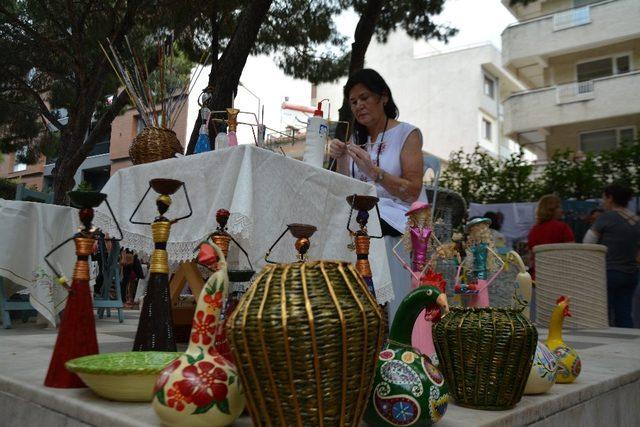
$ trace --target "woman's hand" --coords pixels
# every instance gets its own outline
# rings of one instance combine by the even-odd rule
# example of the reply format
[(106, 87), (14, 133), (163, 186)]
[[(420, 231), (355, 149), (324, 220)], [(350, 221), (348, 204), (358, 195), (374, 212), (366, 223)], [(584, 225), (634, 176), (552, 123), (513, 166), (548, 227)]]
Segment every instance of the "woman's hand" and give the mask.
[(347, 144), (346, 144), (338, 139), (332, 139), (329, 144), (329, 149), (331, 157), (338, 159), (342, 158), (346, 153), (347, 151)]
[(347, 152), (354, 162), (358, 167), (358, 169), (371, 178), (374, 178), (375, 172), (375, 166), (368, 152), (355, 144), (350, 144), (347, 148)]

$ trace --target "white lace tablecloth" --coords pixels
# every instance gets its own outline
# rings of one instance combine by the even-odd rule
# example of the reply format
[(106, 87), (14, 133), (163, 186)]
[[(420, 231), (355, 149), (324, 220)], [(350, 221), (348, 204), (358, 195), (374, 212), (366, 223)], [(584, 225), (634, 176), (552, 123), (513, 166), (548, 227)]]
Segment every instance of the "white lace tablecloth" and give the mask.
[[(310, 166), (299, 161), (252, 146), (245, 145), (236, 147), (121, 169), (113, 175), (102, 190), (106, 194), (123, 231), (124, 239), (122, 245), (148, 257), (153, 249), (150, 226), (131, 224), (129, 218), (148, 187), (149, 180), (155, 178), (171, 178), (185, 182), (193, 208), (193, 216), (173, 225), (167, 249), (172, 265), (194, 258), (193, 249), (216, 228), (215, 212), (222, 208), (230, 211), (229, 232), (244, 246), (257, 272), (264, 266), (263, 255), (289, 223), (305, 223), (314, 225), (319, 229), (311, 239), (310, 259), (332, 259), (356, 262), (356, 254), (347, 249), (350, 239), (346, 226), (350, 208), (345, 199), (350, 194), (376, 195), (375, 186), (338, 174)], [(394, 299), (387, 257), (382, 239), (372, 239), (370, 259), (378, 300), (382, 303)], [(278, 262), (291, 262), (295, 260), (294, 239), (289, 233), (272, 252), (271, 259)], [(136, 220), (151, 222), (157, 214), (155, 203), (156, 193), (152, 190), (136, 215)], [(185, 215), (188, 211), (184, 194), (181, 190), (172, 196), (173, 203), (166, 215), (170, 219)], [(97, 210), (95, 223), (114, 237), (117, 233), (114, 223), (109, 217), (106, 205), (102, 204)], [(379, 219), (372, 210), (369, 225), (369, 234), (380, 235)], [(238, 251), (231, 249), (229, 263), (231, 267), (238, 264), (247, 265), (239, 256)], [(352, 228), (358, 228), (353, 213)]]
[[(17, 288), (5, 280), (7, 295), (25, 286), (30, 296), (30, 302), (36, 310), (44, 316), (52, 325), (56, 325), (56, 316), (64, 307), (68, 292), (61, 286), (54, 283), (53, 273), (48, 269), (43, 256), (54, 247), (75, 233), (79, 225), (77, 209), (48, 204), (0, 199), (0, 239), (2, 246), (0, 253), (0, 275), (10, 280), (13, 284), (21, 285)], [(71, 277), (76, 257), (73, 242), (70, 242), (49, 257), (54, 266), (62, 271), (67, 277)]]

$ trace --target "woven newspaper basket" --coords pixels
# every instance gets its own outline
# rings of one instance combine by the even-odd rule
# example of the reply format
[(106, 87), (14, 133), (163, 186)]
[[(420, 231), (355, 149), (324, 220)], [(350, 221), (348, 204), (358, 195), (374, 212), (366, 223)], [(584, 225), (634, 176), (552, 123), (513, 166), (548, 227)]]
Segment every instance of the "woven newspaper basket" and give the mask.
[(536, 266), (536, 325), (548, 325), (558, 297), (563, 294), (571, 299), (571, 317), (565, 318), (564, 325), (568, 328), (605, 328), (609, 326), (608, 319), (606, 278), (606, 245), (589, 244), (566, 243), (541, 245), (534, 247)]
[(359, 426), (371, 389), (378, 353), (382, 344), (384, 325), (382, 313), (354, 266), (343, 262), (317, 261), (267, 265), (243, 297), (229, 321), (229, 335), (246, 395), (248, 408), (255, 425), (307, 426)]
[(450, 394), (458, 405), (477, 409), (494, 410), (505, 410), (514, 407), (522, 397), (531, 367), (537, 344), (537, 330), (522, 313), (523, 308), (469, 308), (453, 307), (434, 327), (434, 342), (440, 363), (439, 369), (444, 373), (449, 389)]
[(175, 132), (170, 129), (150, 126), (143, 129), (135, 138), (129, 149), (129, 154), (134, 165), (142, 164), (175, 157), (175, 154), (183, 152), (183, 148), (178, 139)]

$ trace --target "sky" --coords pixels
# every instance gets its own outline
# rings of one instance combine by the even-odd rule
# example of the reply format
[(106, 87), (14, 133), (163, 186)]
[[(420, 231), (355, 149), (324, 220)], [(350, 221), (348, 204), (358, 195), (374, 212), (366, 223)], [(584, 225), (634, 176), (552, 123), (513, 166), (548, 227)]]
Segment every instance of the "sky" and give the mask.
[[(281, 109), (282, 102), (287, 98), (290, 103), (305, 105), (311, 105), (311, 83), (286, 76), (278, 68), (270, 56), (249, 57), (240, 80), (244, 86), (239, 88), (234, 106), (244, 111), (258, 112), (258, 97), (264, 109), (264, 123), (269, 127), (279, 130), (284, 130), (287, 124), (293, 123), (300, 127), (304, 127), (295, 118), (305, 120), (304, 115), (290, 113)], [(500, 49), (501, 43), (501, 34), (505, 27), (516, 20), (499, 0), (447, 0), (443, 12), (434, 18), (435, 22), (452, 26), (459, 29), (459, 33), (451, 39), (447, 45), (437, 41), (419, 41), (414, 43), (414, 56), (422, 56), (489, 41)], [(209, 70), (207, 66), (196, 84), (190, 98), (187, 127), (189, 133), (197, 117), (197, 96), (206, 85)], [(335, 20), (338, 30), (350, 38), (350, 44), (359, 17), (353, 10), (344, 13)], [(253, 143), (253, 134), (248, 126), (240, 126), (237, 131), (239, 143)], [(249, 121), (250, 117), (245, 115), (244, 120)]]

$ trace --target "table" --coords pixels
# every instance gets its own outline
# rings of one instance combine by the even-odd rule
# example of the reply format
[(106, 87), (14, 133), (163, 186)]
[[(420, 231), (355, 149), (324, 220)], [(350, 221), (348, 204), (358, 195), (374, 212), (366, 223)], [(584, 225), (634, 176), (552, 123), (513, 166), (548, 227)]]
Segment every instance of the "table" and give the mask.
[[(15, 201), (0, 199), (0, 236), (3, 250), (0, 251), (0, 275), (21, 287), (26, 287), (29, 293), (31, 305), (52, 325), (56, 326), (56, 315), (65, 307), (67, 292), (62, 286), (55, 284), (53, 274), (44, 261), (44, 255), (54, 247), (75, 233), (79, 225), (77, 209), (49, 204), (21, 201)], [(70, 278), (76, 258), (73, 242), (70, 242), (50, 256), (52, 264)], [(9, 294), (19, 289), (9, 286)]]
[[(194, 258), (194, 250), (200, 242), (216, 229), (215, 212), (222, 208), (229, 210), (231, 214), (228, 225), (229, 231), (242, 245), (248, 253), (254, 268), (258, 270), (265, 265), (264, 254), (289, 223), (304, 223), (316, 225), (318, 230), (311, 239), (310, 259), (336, 259), (356, 262), (356, 254), (346, 249), (351, 240), (346, 227), (350, 207), (345, 199), (350, 194), (376, 195), (375, 186), (286, 157), (254, 146), (243, 145), (236, 147), (135, 166), (117, 171), (103, 188), (122, 228), (124, 239), (120, 244), (148, 258), (153, 248), (150, 226), (131, 224), (129, 219), (152, 178), (172, 178), (185, 182), (193, 208), (192, 217), (173, 225), (167, 247), (170, 263), (174, 269), (181, 263)], [(370, 259), (378, 301), (384, 303), (394, 298), (385, 247), (382, 239), (372, 239)], [(291, 262), (295, 261), (294, 238), (289, 235), (283, 239), (271, 254), (271, 259), (280, 262)], [(156, 195), (152, 190), (136, 215), (137, 220), (150, 222), (157, 214), (155, 203)], [(166, 216), (173, 219), (188, 213), (185, 195), (181, 190), (172, 196), (173, 202)], [(95, 224), (113, 236), (117, 231), (104, 203), (96, 211)], [(229, 265), (247, 265), (232, 244)], [(379, 220), (373, 213), (369, 222), (371, 235), (379, 234)], [(352, 224), (357, 228), (354, 216)]]
[[(640, 329), (610, 329), (565, 331), (565, 340), (579, 351), (584, 367), (577, 381), (572, 384), (554, 386), (549, 393), (537, 396), (525, 396), (514, 409), (506, 411), (483, 411), (464, 408), (451, 404), (438, 427), (531, 425), (536, 426), (637, 426), (640, 418)], [(160, 426), (159, 421), (150, 404), (113, 402), (99, 398), (88, 389), (51, 389), (42, 385), (56, 336), (56, 330), (35, 329), (34, 324), (18, 324), (15, 329), (0, 330), (0, 404), (1, 424), (6, 427), (21, 426), (73, 427), (90, 425), (127, 427)], [(130, 351), (137, 326), (137, 311), (126, 310), (124, 324), (119, 324), (116, 319), (96, 319), (100, 352)], [(242, 417), (233, 426), (251, 426), (250, 419)], [(541, 339), (547, 336), (546, 330), (539, 328)]]

